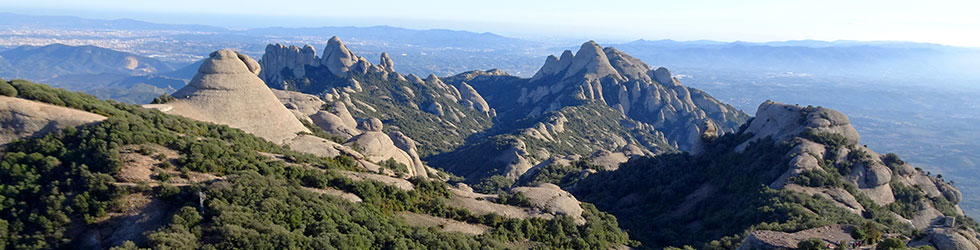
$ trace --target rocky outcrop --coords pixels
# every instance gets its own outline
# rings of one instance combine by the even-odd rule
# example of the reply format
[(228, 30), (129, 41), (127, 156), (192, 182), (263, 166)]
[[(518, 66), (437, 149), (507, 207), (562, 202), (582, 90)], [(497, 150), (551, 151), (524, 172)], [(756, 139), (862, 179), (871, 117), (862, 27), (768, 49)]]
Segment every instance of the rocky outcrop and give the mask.
[(294, 114), (298, 119), (312, 122), (310, 116), (318, 112), (322, 106), (326, 103), (318, 97), (313, 95), (292, 91), (288, 91), (272, 89), (273, 92), (282, 104)]
[(305, 65), (317, 66), (319, 62), (317, 58), (315, 50), (312, 46), (307, 44), (301, 48), (294, 45), (287, 46), (278, 44), (270, 44), (265, 48), (265, 53), (260, 61), (261, 67), (265, 70), (259, 73), (259, 77), (272, 87), (282, 89), (286, 89), (284, 78), (282, 74), (284, 70), (297, 77), (301, 77), (305, 75)]
[(759, 106), (755, 117), (745, 132), (753, 134), (752, 138), (739, 146), (737, 150), (741, 151), (750, 143), (763, 138), (770, 137), (776, 141), (785, 141), (801, 135), (805, 132), (816, 134), (833, 134), (841, 136), (845, 139), (847, 144), (856, 144), (860, 141), (860, 137), (856, 130), (851, 126), (848, 117), (837, 111), (821, 107), (803, 107), (778, 103), (769, 100)]
[[(789, 169), (769, 185), (771, 188), (791, 190), (826, 197), (840, 207), (857, 214), (862, 214), (865, 208), (857, 201), (856, 196), (863, 195), (881, 207), (896, 202), (894, 185), (901, 185), (921, 190), (926, 197), (943, 197), (957, 205), (962, 197), (957, 189), (943, 180), (929, 175), (892, 156), (883, 156), (860, 144), (860, 136), (850, 124), (848, 117), (839, 112), (821, 107), (804, 107), (767, 101), (761, 105), (756, 116), (749, 124), (744, 133), (752, 136), (736, 147), (736, 151), (744, 151), (750, 143), (768, 138), (779, 144), (793, 146), (786, 154)], [(795, 183), (794, 178), (807, 171), (823, 172), (821, 171), (839, 171), (845, 181), (856, 187), (856, 193), (849, 192), (839, 187), (826, 187), (806, 186)], [(944, 215), (927, 200), (921, 200), (911, 206), (918, 208), (909, 218), (902, 218), (916, 229), (925, 229), (933, 227), (942, 222)], [(956, 213), (963, 215), (957, 208)]]
[[(621, 75), (618, 70), (612, 66), (606, 54), (600, 45), (593, 41), (588, 41), (581, 46), (577, 54), (575, 54), (568, 66), (564, 71), (563, 79), (567, 79), (583, 73), (585, 79), (590, 80), (596, 80), (607, 76), (615, 80), (623, 81), (627, 80)], [(561, 64), (561, 60), (556, 63)]]
[(345, 139), (349, 139), (354, 136), (361, 134), (361, 131), (357, 129), (357, 122), (352, 116), (343, 102), (335, 102), (329, 110), (321, 110), (309, 117), (313, 123), (327, 132), (333, 134), (338, 135)]
[(92, 113), (60, 106), (53, 105), (19, 98), (4, 96), (0, 96), (0, 144), (6, 144), (15, 140), (28, 137), (41, 136), (52, 132), (56, 132), (68, 127), (75, 127), (87, 124), (98, 122), (106, 119), (106, 117)]
[(338, 76), (346, 76), (353, 65), (359, 61), (359, 58), (343, 44), (338, 37), (334, 36), (329, 39), (322, 55), (320, 63), (328, 68), (330, 72)]
[(210, 57), (203, 62), (198, 72), (188, 85), (173, 94), (176, 100), (166, 104), (172, 108), (167, 112), (199, 120), (228, 125), (256, 135), (272, 142), (281, 143), (296, 137), (301, 132), (310, 133), (280, 101), (257, 75), (260, 71), (259, 64), (247, 56), (231, 50), (220, 50), (210, 54)]
[(765, 230), (758, 230), (749, 234), (743, 242), (737, 249), (744, 250), (758, 249), (762, 250), (779, 249), (797, 249), (798, 244), (802, 241), (813, 238), (821, 239), (825, 244), (835, 244), (841, 242), (853, 242), (854, 240), (849, 233), (854, 230), (853, 227), (845, 225), (832, 225), (805, 230), (793, 233), (788, 233)]
[(553, 184), (547, 183), (532, 187), (518, 187), (513, 189), (512, 192), (517, 192), (523, 194), (530, 202), (532, 207), (542, 210), (555, 215), (562, 214), (572, 217), (576, 224), (583, 225), (586, 221), (582, 216), (583, 210), (578, 200), (568, 192)]
[(395, 146), (403, 151), (408, 154), (411, 159), (411, 164), (406, 164), (410, 169), (410, 173), (414, 176), (422, 176), (427, 177), (429, 172), (427, 170), (426, 166), (422, 162), (417, 150), (416, 142), (412, 139), (405, 135), (399, 131), (394, 131), (388, 134), (393, 142)]
[(381, 56), (380, 57), (379, 65), (384, 71), (389, 72), (395, 72), (393, 60), (392, 60), (387, 52), (382, 52)]
[(352, 116), (343, 102), (336, 102), (327, 110), (320, 110), (308, 117), (313, 123), (327, 132), (342, 137), (345, 141), (345, 146), (359, 150), (371, 162), (380, 162), (392, 159), (407, 166), (408, 176), (420, 176), (427, 177), (428, 173), (424, 164), (421, 160), (417, 150), (416, 142), (399, 131), (394, 131), (388, 134), (383, 133), (383, 122), (376, 118), (363, 119), (359, 122)]
[(490, 107), (485, 100), (473, 87), (469, 85), (464, 82), (460, 84), (459, 90), (460, 96), (464, 105), (481, 112), (487, 113), (490, 111)]
[(922, 245), (931, 246), (938, 250), (975, 250), (980, 249), (980, 240), (978, 240), (976, 234), (967, 230), (963, 230), (945, 227), (932, 229), (928, 232), (926, 237), (919, 241), (910, 243), (909, 246), (920, 246)]

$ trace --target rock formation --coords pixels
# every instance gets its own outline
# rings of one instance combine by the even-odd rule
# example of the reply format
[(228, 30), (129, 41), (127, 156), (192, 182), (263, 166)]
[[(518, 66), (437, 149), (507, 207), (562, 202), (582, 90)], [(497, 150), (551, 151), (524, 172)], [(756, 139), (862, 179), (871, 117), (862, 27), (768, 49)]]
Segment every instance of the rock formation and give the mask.
[(292, 149), (321, 156), (332, 157), (343, 154), (360, 155), (354, 150), (325, 139), (309, 135), (310, 131), (296, 118), (313, 111), (311, 106), (320, 102), (314, 96), (291, 93), (279, 93), (294, 109), (287, 109), (274, 92), (256, 76), (262, 71), (259, 64), (247, 56), (231, 50), (220, 50), (212, 53), (202, 64), (197, 74), (188, 85), (173, 94), (175, 100), (164, 104), (143, 105), (148, 108), (155, 108), (167, 113), (179, 115), (193, 119), (227, 125), (250, 133), (275, 143), (289, 145)]
[[(898, 195), (892, 186), (899, 185), (919, 190), (927, 197), (942, 198), (955, 205), (961, 201), (961, 193), (946, 181), (918, 170), (893, 156), (881, 155), (860, 144), (860, 136), (850, 124), (848, 117), (839, 112), (821, 107), (803, 107), (768, 101), (760, 105), (755, 117), (744, 132), (753, 136), (736, 147), (737, 152), (745, 150), (748, 144), (767, 138), (793, 147), (787, 153), (789, 169), (768, 186), (777, 189), (781, 188), (823, 197), (850, 212), (860, 215), (866, 210), (855, 196), (863, 195), (879, 206), (885, 206), (895, 202)], [(922, 230), (928, 234), (927, 238), (916, 244), (933, 246), (938, 249), (960, 249), (964, 246), (979, 246), (976, 235), (972, 230), (952, 228), (944, 223), (951, 217), (941, 212), (927, 199), (914, 204), (916, 210), (909, 219), (897, 214), (892, 214), (916, 229)], [(796, 183), (796, 177), (807, 171), (841, 171), (836, 168), (850, 169), (843, 173), (843, 179), (855, 188), (855, 194), (840, 187), (817, 186)], [(963, 216), (963, 212), (954, 206), (956, 216)], [(758, 240), (750, 237), (746, 242)]]
[(199, 120), (213, 122), (241, 129), (273, 142), (283, 143), (303, 132), (310, 133), (279, 100), (276, 96), (257, 75), (260, 71), (259, 64), (247, 56), (231, 50), (220, 50), (210, 54), (209, 58), (204, 61), (198, 72), (188, 85), (173, 94), (176, 100), (167, 104), (173, 109), (168, 112)]
[(316, 96), (292, 91), (285, 91), (276, 89), (272, 89), (273, 92), (282, 104), (298, 118), (301, 120), (311, 122), (310, 116), (318, 112), (322, 106), (326, 104), (326, 103)]
[[(611, 47), (604, 48), (592, 41), (583, 44), (577, 52), (566, 51), (559, 57), (549, 56), (542, 67), (531, 79), (524, 81), (508, 80), (507, 76), (495, 77), (478, 77), (471, 73), (454, 76), (449, 80), (459, 86), (463, 80), (486, 97), (493, 92), (493, 97), (486, 100), (501, 120), (517, 120), (541, 115), (568, 106), (586, 102), (599, 102), (619, 110), (628, 118), (652, 125), (681, 150), (697, 153), (700, 149), (702, 136), (711, 128), (711, 134), (734, 133), (749, 116), (715, 99), (703, 91), (682, 86), (666, 68), (653, 68), (641, 61)], [(499, 90), (498, 81), (514, 81), (512, 91)], [(512, 104), (516, 96), (517, 104)]]
[(35, 136), (42, 136), (48, 133), (55, 132), (68, 127), (75, 127), (104, 120), (106, 117), (92, 113), (64, 107), (19, 98), (4, 96), (0, 96), (0, 140), (0, 145), (5, 144), (18, 139)]
[(321, 64), (326, 66), (332, 73), (338, 76), (345, 76), (352, 66), (359, 61), (358, 57), (344, 45), (338, 37), (335, 36), (329, 39), (321, 58)]
[(533, 187), (518, 187), (513, 189), (512, 192), (520, 193), (527, 197), (533, 207), (554, 214), (562, 214), (570, 216), (574, 219), (575, 223), (581, 225), (586, 222), (582, 216), (583, 210), (578, 200), (568, 192), (553, 184), (546, 183)]
[(281, 44), (271, 44), (266, 47), (265, 53), (260, 61), (263, 71), (259, 73), (259, 77), (263, 79), (268, 85), (281, 89), (285, 89), (283, 76), (281, 75), (283, 70), (288, 70), (294, 76), (302, 76), (306, 74), (304, 65), (310, 65), (315, 66), (319, 64), (315, 50), (311, 45), (306, 45), (301, 48), (295, 45), (285, 46)]
[(406, 165), (408, 176), (428, 176), (425, 168), (415, 151), (415, 145), (414, 141), (399, 132), (393, 132), (391, 136), (387, 135), (382, 130), (383, 124), (378, 118), (371, 118), (360, 121), (362, 122), (356, 127), (362, 131), (359, 134), (349, 139), (344, 145), (360, 150), (367, 159), (373, 162), (381, 162), (392, 159), (399, 163)]

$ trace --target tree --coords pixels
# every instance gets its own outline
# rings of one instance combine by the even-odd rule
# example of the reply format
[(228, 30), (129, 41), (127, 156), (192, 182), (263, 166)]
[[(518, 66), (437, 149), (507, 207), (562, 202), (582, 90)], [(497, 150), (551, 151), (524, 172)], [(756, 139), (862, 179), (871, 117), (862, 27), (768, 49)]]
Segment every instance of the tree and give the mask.
[(826, 250), (828, 249), (825, 241), (821, 239), (817, 238), (809, 238), (809, 239), (799, 242), (796, 249), (801, 250)]
[(879, 227), (875, 223), (868, 221), (864, 225), (852, 232), (852, 235), (855, 239), (863, 241), (866, 244), (874, 244), (880, 241), (883, 234)]
[(877, 245), (876, 250), (890, 250), (903, 249), (907, 249), (905, 243), (901, 240), (897, 238), (888, 238), (883, 241)]

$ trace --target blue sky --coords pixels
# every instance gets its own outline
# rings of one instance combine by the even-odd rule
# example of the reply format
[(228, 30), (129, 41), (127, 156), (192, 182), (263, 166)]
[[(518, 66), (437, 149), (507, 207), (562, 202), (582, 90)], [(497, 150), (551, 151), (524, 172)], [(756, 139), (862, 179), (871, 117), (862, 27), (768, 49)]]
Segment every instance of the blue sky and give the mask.
[(725, 1), (690, 0), (655, 1), (577, 0), (554, 1), (508, 0), (480, 1), (445, 0), (405, 1), (351, 1), (295, 0), (291, 1), (249, 0), (97, 0), (75, 1), (53, 0), (0, 0), (0, 9), (28, 14), (54, 14), (101, 18), (128, 18), (167, 23), (201, 23), (236, 28), (275, 26), (324, 26), (347, 25), (359, 26), (386, 25), (413, 28), (443, 28), (496, 33), (509, 36), (536, 39), (552, 38), (614, 40), (655, 39), (740, 41), (769, 41), (811, 39), (824, 40), (887, 40), (925, 42), (976, 47), (980, 46), (980, 0), (925, 1), (884, 0), (828, 0), (820, 1), (798, 0), (767, 1), (757, 0)]

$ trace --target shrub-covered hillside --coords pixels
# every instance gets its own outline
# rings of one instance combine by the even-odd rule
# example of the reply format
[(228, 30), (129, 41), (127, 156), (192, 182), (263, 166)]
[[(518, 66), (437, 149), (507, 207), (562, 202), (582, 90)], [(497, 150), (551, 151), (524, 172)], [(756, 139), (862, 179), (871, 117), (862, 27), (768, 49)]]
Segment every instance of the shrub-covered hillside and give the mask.
[[(198, 122), (131, 105), (99, 100), (91, 96), (66, 91), (24, 81), (11, 81), (0, 84), (3, 94), (86, 111), (107, 116), (105, 121), (42, 136), (15, 141), (5, 146), (0, 156), (0, 247), (8, 249), (94, 248), (217, 249), (487, 249), (518, 248), (553, 249), (606, 249), (628, 243), (627, 235), (619, 229), (616, 219), (584, 203), (586, 223), (578, 226), (569, 217), (560, 215), (552, 219), (513, 219), (493, 214), (477, 215), (467, 210), (447, 205), (449, 192), (445, 183), (420, 179), (411, 180), (414, 188), (406, 190), (375, 181), (350, 179), (342, 172), (359, 171), (350, 157), (322, 158), (295, 152), (227, 126)], [(490, 230), (478, 235), (445, 232), (439, 228), (414, 226), (397, 215), (402, 212), (411, 212), (487, 226)], [(153, 159), (151, 179), (133, 182), (129, 170), (141, 163), (139, 159)], [(359, 197), (364, 202), (353, 202), (336, 196), (320, 194), (322, 190), (336, 190)], [(127, 223), (134, 207), (143, 208), (134, 214), (144, 218)], [(155, 226), (143, 226), (145, 221), (163, 221)], [(133, 205), (140, 199), (148, 200), (146, 206)]]

